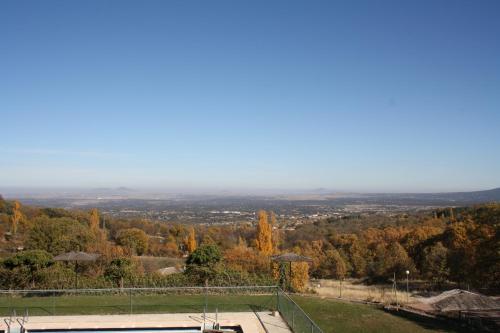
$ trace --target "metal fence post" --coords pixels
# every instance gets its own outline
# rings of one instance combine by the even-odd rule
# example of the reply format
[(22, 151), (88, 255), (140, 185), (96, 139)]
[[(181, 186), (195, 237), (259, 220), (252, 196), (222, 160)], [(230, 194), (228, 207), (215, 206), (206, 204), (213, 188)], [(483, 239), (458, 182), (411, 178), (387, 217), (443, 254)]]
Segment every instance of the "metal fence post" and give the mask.
[(132, 289), (129, 289), (129, 302), (130, 310), (130, 314), (133, 314), (133, 310), (132, 295)]
[(55, 315), (55, 310), (56, 312), (55, 307), (56, 309), (55, 302), (55, 291), (53, 291), (52, 294), (52, 315)]
[(204, 309), (205, 317), (208, 310), (208, 279), (205, 280), (204, 297)]
[(276, 308), (279, 313), (280, 311), (280, 305), (279, 292), (279, 288), (276, 288)]

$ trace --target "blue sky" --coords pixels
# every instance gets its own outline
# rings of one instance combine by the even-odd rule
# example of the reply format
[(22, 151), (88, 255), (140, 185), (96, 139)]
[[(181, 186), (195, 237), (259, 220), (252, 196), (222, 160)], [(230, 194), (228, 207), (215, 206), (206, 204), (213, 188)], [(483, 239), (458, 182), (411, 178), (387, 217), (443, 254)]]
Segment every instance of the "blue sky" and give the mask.
[(0, 186), (75, 186), (90, 187), (115, 186), (175, 188), (263, 188), (304, 189), (321, 187), (346, 191), (451, 191), (500, 187), (500, 1), (91, 1), (2, 1), (0, 5)]

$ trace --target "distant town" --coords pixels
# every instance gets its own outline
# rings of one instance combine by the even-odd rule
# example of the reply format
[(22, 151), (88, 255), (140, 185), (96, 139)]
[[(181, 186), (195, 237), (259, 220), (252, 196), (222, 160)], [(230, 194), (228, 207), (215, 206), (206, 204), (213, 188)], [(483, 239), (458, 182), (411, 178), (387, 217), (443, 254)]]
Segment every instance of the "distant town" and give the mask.
[(120, 218), (136, 218), (176, 223), (188, 223), (207, 225), (225, 225), (257, 222), (256, 212), (260, 209), (266, 209), (274, 213), (277, 221), (282, 228), (293, 228), (298, 225), (310, 223), (321, 220), (357, 215), (361, 216), (380, 215), (388, 216), (423, 211), (428, 211), (441, 207), (450, 207), (495, 201), (500, 199), (500, 189), (471, 192), (399, 194), (374, 194), (338, 193), (321, 190), (299, 193), (261, 195), (217, 194), (178, 194), (142, 191), (125, 188), (110, 189), (51, 191), (38, 192), (34, 190), (16, 190), (8, 189), (4, 191), (6, 198), (18, 199), (25, 204), (44, 207), (56, 207), (70, 209), (85, 209), (98, 208), (104, 216)]

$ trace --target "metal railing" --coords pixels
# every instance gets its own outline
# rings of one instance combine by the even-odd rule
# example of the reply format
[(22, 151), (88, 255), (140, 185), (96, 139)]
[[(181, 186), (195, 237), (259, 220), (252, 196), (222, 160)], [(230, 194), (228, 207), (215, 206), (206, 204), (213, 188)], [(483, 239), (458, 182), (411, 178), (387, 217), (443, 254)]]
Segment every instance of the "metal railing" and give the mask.
[(184, 313), (193, 313), (216, 314), (226, 312), (246, 312), (279, 311), (282, 317), (295, 333), (322, 333), (321, 329), (308, 316), (283, 290), (276, 286), (238, 286), (236, 287), (188, 287), (85, 289), (23, 290), (0, 290), (0, 317), (9, 317), (13, 313), (27, 313), (31, 316), (75, 315), (108, 314)]

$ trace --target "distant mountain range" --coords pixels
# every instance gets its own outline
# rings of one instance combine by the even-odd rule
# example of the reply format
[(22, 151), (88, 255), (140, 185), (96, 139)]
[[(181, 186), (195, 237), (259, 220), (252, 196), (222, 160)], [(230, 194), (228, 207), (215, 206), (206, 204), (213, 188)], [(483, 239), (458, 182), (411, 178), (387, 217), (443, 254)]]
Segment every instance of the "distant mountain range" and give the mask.
[(45, 200), (63, 200), (69, 202), (93, 201), (147, 200), (196, 202), (203, 202), (207, 200), (228, 201), (234, 200), (250, 202), (260, 201), (321, 202), (336, 205), (363, 204), (434, 206), (455, 206), (491, 202), (500, 202), (500, 188), (479, 191), (463, 192), (421, 193), (358, 193), (336, 192), (322, 188), (309, 191), (281, 193), (274, 191), (265, 192), (258, 194), (254, 192), (241, 190), (232, 192), (218, 191), (206, 191), (202, 193), (191, 192), (152, 190), (118, 187), (116, 188), (72, 189), (32, 189), (0, 188), (0, 194), (9, 199), (28, 199), (41, 202)]
[(468, 204), (492, 202), (500, 202), (500, 188), (494, 188), (494, 189), (478, 191), (464, 192), (454, 192), (432, 193), (387, 193), (369, 194), (365, 197), (378, 200), (383, 200), (410, 201), (419, 202), (423, 201), (431, 203), (452, 205), (461, 204)]

